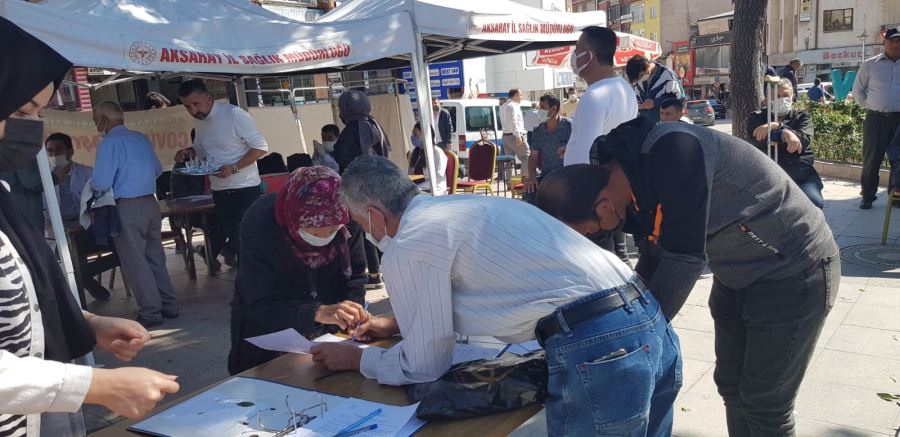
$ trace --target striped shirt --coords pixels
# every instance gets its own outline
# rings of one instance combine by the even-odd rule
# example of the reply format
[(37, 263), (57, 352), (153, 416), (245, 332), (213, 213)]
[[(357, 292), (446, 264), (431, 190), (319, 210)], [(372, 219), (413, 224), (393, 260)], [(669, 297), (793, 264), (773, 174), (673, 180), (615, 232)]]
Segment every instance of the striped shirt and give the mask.
[[(666, 94), (674, 94), (674, 98), (683, 98), (685, 94), (676, 74), (672, 69), (659, 63), (655, 63), (657, 69), (660, 69), (658, 73), (654, 72), (646, 81), (639, 81), (633, 85), (636, 94), (644, 100), (649, 99), (657, 99)], [(648, 95), (652, 92), (653, 95)]]
[(363, 351), (360, 368), (364, 376), (392, 385), (432, 381), (443, 375), (449, 367), (457, 333), (472, 336), (492, 336), (507, 342), (520, 342), (533, 339), (537, 320), (561, 306), (578, 298), (625, 283), (633, 275), (626, 265), (562, 223), (525, 202), (504, 198), (462, 195), (434, 197), (418, 196), (412, 201), (402, 217), (397, 234), (382, 258), (382, 270), (391, 303), (403, 340), (390, 349), (368, 348)]
[(91, 384), (93, 371), (90, 367), (44, 360), (44, 333), (41, 312), (29, 271), (5, 233), (0, 230), (0, 437), (13, 436), (39, 437), (42, 433), (46, 435), (71, 435), (58, 430), (76, 430), (83, 434), (83, 421), (78, 417), (70, 418), (66, 415), (49, 415), (44, 421), (40, 413), (70, 413), (78, 411)]

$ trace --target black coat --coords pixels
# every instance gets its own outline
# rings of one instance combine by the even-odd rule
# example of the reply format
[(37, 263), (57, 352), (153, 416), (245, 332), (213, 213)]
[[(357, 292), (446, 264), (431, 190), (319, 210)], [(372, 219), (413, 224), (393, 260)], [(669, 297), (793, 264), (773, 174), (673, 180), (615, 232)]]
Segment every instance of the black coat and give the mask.
[(363, 231), (352, 221), (348, 226), (351, 236), (349, 243), (352, 273), (349, 279), (345, 277), (339, 259), (319, 269), (311, 270), (296, 258), (287, 240), (287, 230), (275, 221), (275, 194), (268, 194), (256, 201), (246, 213), (241, 224), (240, 267), (236, 281), (236, 291), (232, 309), (231, 332), (232, 346), (229, 358), (229, 372), (234, 374), (271, 360), (281, 354), (258, 348), (242, 339), (291, 328), (308, 337), (333, 328), (320, 325), (313, 320), (318, 306), (348, 300), (363, 304), (365, 299), (366, 267)]
[[(798, 136), (802, 145), (801, 153), (787, 153), (787, 143), (783, 140), (778, 142), (778, 163), (791, 177), (795, 182), (800, 183), (814, 175), (818, 175), (813, 166), (814, 160), (814, 153), (811, 145), (814, 135), (814, 128), (810, 114), (804, 111), (792, 110), (781, 121), (785, 129), (789, 130)], [(748, 135), (752, 144), (764, 153), (767, 153), (767, 141), (757, 141), (752, 134), (756, 128), (766, 123), (766, 110), (758, 110), (751, 114), (747, 122)]]
[(452, 140), (452, 130), (453, 132), (451, 115), (449, 111), (441, 107), (438, 118), (438, 125), (436, 128), (440, 134), (441, 137), (444, 142), (451, 144), (455, 141)]

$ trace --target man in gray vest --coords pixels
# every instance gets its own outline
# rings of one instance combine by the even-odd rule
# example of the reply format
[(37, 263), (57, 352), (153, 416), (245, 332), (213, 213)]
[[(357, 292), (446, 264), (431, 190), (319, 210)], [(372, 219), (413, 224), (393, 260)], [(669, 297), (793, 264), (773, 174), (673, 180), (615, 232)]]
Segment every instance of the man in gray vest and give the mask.
[(584, 235), (610, 232), (623, 227), (640, 241), (641, 255), (636, 269), (660, 303), (663, 312), (671, 321), (678, 313), (707, 263), (715, 277), (709, 305), (715, 324), (716, 365), (714, 378), (726, 407), (729, 435), (794, 435), (793, 404), (826, 317), (834, 301), (840, 278), (838, 248), (823, 214), (777, 164), (741, 139), (701, 127), (679, 123), (655, 124), (641, 116), (596, 139), (591, 152), (592, 165), (568, 166), (549, 175), (538, 188), (537, 205)]

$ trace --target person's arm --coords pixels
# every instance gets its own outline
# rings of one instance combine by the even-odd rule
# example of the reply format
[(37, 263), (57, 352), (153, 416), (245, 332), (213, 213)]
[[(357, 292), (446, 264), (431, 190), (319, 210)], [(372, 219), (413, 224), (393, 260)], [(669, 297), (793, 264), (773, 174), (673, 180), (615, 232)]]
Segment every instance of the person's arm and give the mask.
[(242, 142), (250, 149), (236, 163), (227, 163), (220, 168), (220, 172), (214, 176), (225, 178), (230, 176), (235, 173), (235, 166), (238, 171), (253, 164), (268, 153), (268, 146), (265, 137), (258, 129), (255, 122), (250, 114), (242, 110), (236, 110), (234, 118), (234, 128)]
[(92, 189), (96, 192), (103, 192), (109, 190), (112, 186), (117, 171), (120, 158), (121, 143), (112, 141), (104, 141), (99, 147), (91, 180)]
[(366, 378), (375, 379), (381, 384), (396, 385), (434, 381), (439, 378), (450, 368), (455, 338), (451, 297), (450, 272), (412, 259), (405, 259), (406, 265), (401, 268), (402, 277), (391, 283), (391, 303), (403, 340), (390, 349), (372, 347), (363, 350), (360, 362), (360, 371)]
[(21, 358), (0, 348), (0, 411), (9, 414), (37, 414), (47, 412), (75, 412), (79, 410), (91, 385), (93, 369), (89, 367), (46, 360), (33, 357)]
[(755, 130), (761, 126), (765, 126), (766, 121), (766, 113), (762, 111), (751, 113), (751, 114), (747, 122), (747, 135), (751, 144), (764, 153), (767, 153), (767, 145), (765, 141), (760, 141), (755, 138)]
[(858, 71), (856, 77), (856, 79), (852, 88), (853, 98), (858, 104), (864, 108), (866, 107), (867, 93), (869, 77), (869, 74), (866, 62), (863, 62)]
[(660, 205), (662, 216), (659, 239), (660, 259), (649, 285), (650, 290), (659, 302), (663, 312), (670, 320), (677, 315), (707, 263), (706, 248), (707, 227), (710, 203), (709, 194), (710, 190), (703, 151), (697, 139), (686, 133), (671, 133), (660, 138), (650, 153), (648, 174), (652, 176), (651, 185), (656, 194)]
[[(544, 145), (542, 136), (538, 135), (532, 134), (531, 152), (527, 164), (529, 178), (523, 179), (525, 192), (530, 193), (536, 192), (537, 186), (537, 179), (536, 179), (538, 163), (539, 162)], [(561, 126), (557, 126), (557, 130), (561, 128)], [(537, 133), (536, 128), (534, 133)]]
[[(782, 123), (782, 131), (789, 131), (798, 137), (802, 146), (799, 153), (808, 148), (813, 140), (814, 134), (814, 126), (810, 114), (805, 111), (797, 111), (794, 119), (789, 123)], [(782, 132), (782, 137), (784, 137), (784, 132)]]

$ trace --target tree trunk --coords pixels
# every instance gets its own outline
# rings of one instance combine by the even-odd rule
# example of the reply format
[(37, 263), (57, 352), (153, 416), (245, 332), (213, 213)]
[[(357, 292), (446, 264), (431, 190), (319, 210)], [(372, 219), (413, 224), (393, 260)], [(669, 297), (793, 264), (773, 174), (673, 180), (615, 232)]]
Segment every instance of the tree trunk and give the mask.
[(748, 137), (746, 130), (747, 120), (752, 112), (758, 109), (763, 96), (762, 87), (764, 46), (763, 45), (766, 20), (767, 0), (741, 0), (733, 2), (735, 6), (732, 31), (732, 44), (730, 58), (730, 109), (732, 117), (732, 134), (747, 141)]

